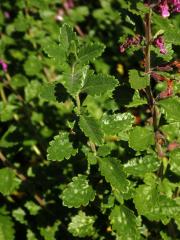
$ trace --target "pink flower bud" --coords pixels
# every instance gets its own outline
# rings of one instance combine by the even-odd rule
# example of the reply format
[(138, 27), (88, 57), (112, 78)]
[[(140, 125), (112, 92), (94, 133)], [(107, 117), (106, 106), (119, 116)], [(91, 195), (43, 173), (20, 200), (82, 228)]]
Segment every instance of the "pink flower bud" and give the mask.
[(3, 60), (0, 60), (0, 65), (2, 66), (2, 70), (5, 72), (7, 72), (8, 66)]

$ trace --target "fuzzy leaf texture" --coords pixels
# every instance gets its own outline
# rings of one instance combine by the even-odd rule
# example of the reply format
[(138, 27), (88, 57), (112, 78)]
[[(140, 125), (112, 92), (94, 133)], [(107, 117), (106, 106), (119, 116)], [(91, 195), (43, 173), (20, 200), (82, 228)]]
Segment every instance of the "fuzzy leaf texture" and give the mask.
[(4, 168), (0, 169), (0, 192), (4, 195), (8, 195), (12, 193), (17, 189), (19, 185), (19, 181), (16, 177), (15, 173), (12, 169), (5, 167), (7, 168)]
[(129, 146), (135, 150), (137, 151), (141, 151), (145, 150), (149, 147), (154, 144), (154, 134), (152, 128), (148, 127), (143, 127), (135, 126), (130, 133), (129, 138)]
[(112, 188), (120, 193), (125, 192), (127, 192), (129, 188), (129, 182), (126, 177), (123, 167), (119, 160), (112, 158), (108, 157), (110, 158), (103, 158), (99, 159), (99, 166), (101, 173), (101, 175), (105, 177), (106, 181), (109, 182)]
[(140, 238), (140, 234), (137, 227), (138, 226), (138, 222), (132, 210), (131, 210), (123, 205), (117, 206), (116, 204), (115, 206), (112, 210), (110, 216), (110, 220), (112, 225), (112, 229), (117, 232), (118, 238), (119, 240), (130, 239), (139, 240)]
[(95, 222), (95, 218), (92, 216), (87, 216), (84, 212), (80, 211), (78, 214), (72, 217), (71, 221), (68, 226), (68, 231), (75, 237), (81, 237), (79, 238), (89, 237), (93, 236), (95, 232), (95, 230), (93, 226), (94, 222)]
[(14, 240), (15, 238), (15, 232), (13, 226), (14, 228), (14, 225), (10, 216), (9, 217), (7, 213), (4, 209), (0, 209), (0, 239), (3, 240)]
[(92, 61), (99, 56), (101, 56), (101, 55), (104, 50), (104, 45), (99, 43), (88, 43), (88, 44), (81, 47), (78, 54), (78, 61), (84, 64), (89, 62)]
[(129, 73), (129, 81), (132, 88), (136, 90), (145, 88), (146, 87), (149, 85), (149, 78), (148, 74), (146, 74), (142, 72), (135, 70), (130, 70)]
[(81, 115), (80, 118), (79, 125), (81, 129), (84, 133), (86, 137), (88, 137), (94, 144), (101, 145), (103, 142), (103, 133), (100, 127), (100, 125), (93, 117), (84, 115)]
[(92, 96), (97, 96), (105, 94), (107, 92), (111, 92), (114, 90), (118, 83), (118, 81), (112, 76), (101, 74), (97, 74), (97, 75), (90, 73), (92, 74), (88, 74), (85, 80), (84, 85), (81, 91), (84, 92), (85, 92)]
[(62, 161), (65, 159), (67, 159), (67, 161), (70, 157), (75, 155), (77, 151), (78, 150), (74, 149), (72, 144), (69, 140), (68, 133), (64, 132), (61, 132), (59, 135), (55, 136), (53, 141), (50, 142), (50, 145), (47, 150), (47, 159), (51, 161)]
[(91, 186), (89, 184), (87, 178), (87, 176), (83, 175), (79, 175), (75, 177), (73, 177), (72, 182), (67, 185), (62, 194), (61, 197), (63, 201), (63, 205), (68, 207), (70, 208), (74, 207), (77, 208), (81, 206), (87, 206), (89, 202), (89, 201), (93, 201), (95, 196), (95, 192)]

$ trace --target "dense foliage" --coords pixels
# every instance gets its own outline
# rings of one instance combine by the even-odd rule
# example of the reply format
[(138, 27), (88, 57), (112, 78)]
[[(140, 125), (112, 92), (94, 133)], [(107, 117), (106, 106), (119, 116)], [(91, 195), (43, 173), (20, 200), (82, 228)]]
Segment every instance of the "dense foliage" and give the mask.
[(74, 239), (122, 240), (159, 239), (180, 239), (180, 164), (180, 83), (178, 53), (180, 49), (180, 17), (178, 13), (180, 8), (178, 1), (104, 0), (68, 0), (64, 1), (54, 0), (13, 0), (0, 1), (0, 173), (0, 240), (25, 239), (29, 240)]

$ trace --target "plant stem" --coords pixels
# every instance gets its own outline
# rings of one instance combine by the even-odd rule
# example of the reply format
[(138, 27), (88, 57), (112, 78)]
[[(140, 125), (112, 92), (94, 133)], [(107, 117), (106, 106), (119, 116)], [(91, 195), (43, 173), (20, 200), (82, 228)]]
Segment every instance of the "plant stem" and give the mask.
[(149, 85), (145, 90), (148, 102), (152, 117), (152, 123), (154, 130), (155, 137), (155, 141), (156, 151), (159, 158), (165, 157), (164, 156), (160, 143), (159, 145), (159, 137), (158, 139), (159, 134), (156, 133), (160, 132), (158, 130), (158, 126), (159, 112), (156, 105), (155, 99), (153, 96), (152, 90), (151, 87), (151, 78), (150, 74), (151, 70), (151, 48), (150, 50), (152, 40), (151, 25), (152, 9), (150, 8), (148, 13), (145, 16), (145, 37), (146, 41), (145, 56), (145, 73), (148, 74), (149, 78)]

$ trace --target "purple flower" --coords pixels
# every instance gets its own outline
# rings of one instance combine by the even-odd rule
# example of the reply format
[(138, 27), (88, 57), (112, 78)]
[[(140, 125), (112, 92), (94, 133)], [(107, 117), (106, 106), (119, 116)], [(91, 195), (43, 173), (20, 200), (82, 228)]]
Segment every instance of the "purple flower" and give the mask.
[(63, 5), (65, 6), (63, 7), (67, 10), (74, 8), (74, 4), (73, 0), (66, 0)]
[(7, 72), (8, 66), (3, 60), (0, 60), (0, 65), (2, 66), (2, 70), (5, 72)]
[(163, 0), (165, 1), (161, 1), (161, 3), (159, 5), (159, 10), (163, 18), (164, 17), (165, 18), (170, 16), (169, 7), (167, 3), (167, 0)]
[(137, 46), (138, 45), (140, 44), (143, 38), (141, 37), (143, 36), (137, 35), (133, 36), (135, 37), (131, 37), (127, 38), (125, 42), (121, 45), (120, 45), (119, 49), (120, 53), (126, 52), (125, 51), (126, 49), (133, 45)]
[(160, 49), (160, 53), (165, 54), (167, 53), (167, 51), (165, 47), (165, 44), (163, 36), (161, 36), (157, 37), (154, 41), (153, 44)]

